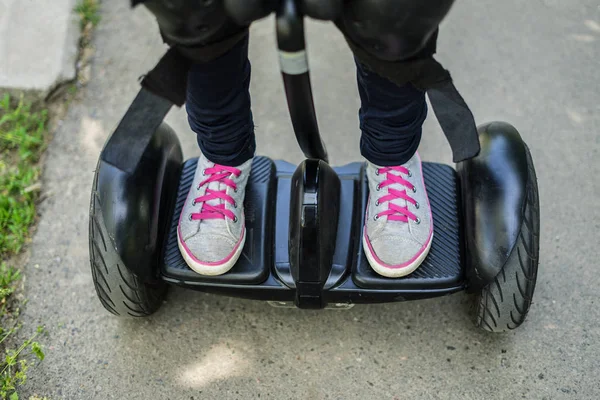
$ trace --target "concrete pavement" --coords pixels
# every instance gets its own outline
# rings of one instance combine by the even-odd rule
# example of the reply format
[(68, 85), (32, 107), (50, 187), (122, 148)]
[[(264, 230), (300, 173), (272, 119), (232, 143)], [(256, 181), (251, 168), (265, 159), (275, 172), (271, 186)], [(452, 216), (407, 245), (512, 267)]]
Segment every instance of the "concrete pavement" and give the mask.
[(73, 11), (75, 0), (53, 0), (51, 7), (46, 0), (19, 1), (15, 0), (0, 0), (0, 91), (23, 91), (43, 97), (60, 84), (76, 77), (76, 60), (78, 51), (79, 29), (79, 20)]
[[(148, 319), (119, 319), (107, 313), (98, 302), (92, 283), (87, 250), (88, 210), (93, 171), (101, 147), (138, 89), (137, 78), (151, 67), (164, 50), (154, 22), (144, 10), (129, 11), (126, 0), (103, 0), (102, 21), (95, 34), (92, 80), (71, 106), (49, 149), (44, 178), (47, 194), (26, 272), (28, 304), (24, 316), (27, 323), (47, 325), (46, 360), (32, 371), (23, 398), (35, 392), (56, 399), (442, 399), (600, 399), (600, 311), (598, 262), (600, 145), (600, 69), (600, 11), (596, 0), (555, 0), (488, 2), (458, 1), (442, 29), (438, 58), (450, 69), (461, 92), (471, 106), (478, 122), (500, 119), (517, 125), (532, 151), (539, 179), (542, 229), (539, 279), (529, 318), (519, 330), (503, 335), (488, 335), (473, 328), (468, 311), (470, 298), (462, 293), (443, 298), (399, 304), (358, 306), (346, 312), (273, 309), (267, 304), (173, 289), (159, 312)], [(312, 73), (321, 127), (334, 165), (359, 159), (358, 145), (357, 96), (352, 57), (339, 33), (330, 24), (312, 23), (308, 26)], [(293, 139), (278, 71), (271, 19), (253, 25), (251, 44), (253, 105), (260, 153), (297, 162), (303, 158)], [(432, 113), (425, 126), (421, 155), (426, 160), (450, 162), (449, 148)], [(194, 136), (188, 129), (183, 111), (177, 109), (167, 117), (184, 144), (186, 156), (198, 155)]]

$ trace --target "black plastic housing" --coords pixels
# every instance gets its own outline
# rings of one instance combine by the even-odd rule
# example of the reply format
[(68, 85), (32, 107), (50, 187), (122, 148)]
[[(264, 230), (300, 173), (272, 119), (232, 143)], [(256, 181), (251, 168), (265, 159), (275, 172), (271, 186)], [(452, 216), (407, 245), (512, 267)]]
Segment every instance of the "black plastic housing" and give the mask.
[[(363, 252), (361, 237), (368, 192), (363, 162), (330, 169), (326, 168), (318, 176), (330, 176), (319, 181), (328, 184), (339, 179), (339, 207), (336, 212), (333, 197), (320, 184), (317, 195), (322, 200), (306, 198), (300, 181), (314, 182), (314, 178), (306, 177), (305, 170), (283, 161), (273, 161), (258, 156), (254, 161), (245, 203), (247, 229), (259, 234), (249, 234), (241, 258), (229, 273), (216, 277), (201, 276), (190, 270), (181, 256), (177, 245), (176, 226), (197, 160), (190, 160), (185, 163), (165, 246), (161, 271), (163, 279), (172, 284), (208, 292), (251, 299), (290, 302), (306, 308), (325, 307), (329, 304), (369, 303), (411, 300), (449, 294), (464, 289), (465, 281), (462, 266), (462, 226), (460, 216), (460, 197), (457, 175), (450, 166), (424, 162), (423, 169), (434, 218), (434, 240), (428, 257), (416, 272), (404, 278), (393, 279), (377, 276), (368, 265)], [(315, 218), (331, 225), (327, 228), (316, 231), (314, 240), (306, 242), (312, 249), (304, 247), (307, 254), (290, 251), (291, 238), (302, 229), (291, 227), (296, 221), (304, 203), (318, 204), (320, 218)], [(299, 301), (298, 282), (307, 282), (300, 273), (310, 275), (309, 282), (316, 281), (306, 302)], [(320, 242), (327, 239), (334, 239), (332, 252), (328, 250), (330, 243)], [(298, 262), (298, 273), (294, 272), (294, 262)], [(323, 166), (323, 161), (312, 160)], [(293, 261), (294, 257), (304, 257)]]
[[(92, 200), (95, 205), (92, 221), (97, 224), (101, 223), (112, 248), (120, 260), (130, 271), (143, 280), (152, 281), (158, 279), (158, 264), (165, 234), (164, 223), (170, 213), (170, 197), (174, 195), (178, 183), (181, 163), (183, 158), (179, 141), (174, 131), (161, 121), (170, 106), (163, 100), (142, 89), (132, 106), (108, 141), (103, 150), (96, 169), (92, 194)], [(155, 112), (148, 115), (143, 115), (150, 110)]]
[(512, 125), (502, 122), (492, 122), (479, 127), (481, 150), (480, 154), (472, 159), (459, 163), (457, 169), (461, 181), (463, 201), (462, 206), (466, 230), (465, 243), (467, 252), (466, 267), (470, 290), (478, 290), (492, 282), (501, 271), (516, 244), (522, 225), (527, 193), (528, 163), (525, 145), (519, 133)]
[(295, 304), (300, 308), (320, 308), (324, 307), (322, 292), (325, 283), (331, 271), (336, 239), (339, 214), (340, 192), (340, 180), (334, 170), (324, 161), (313, 159), (309, 159), (300, 164), (293, 175), (292, 180), (289, 225), (289, 249), (290, 266), (296, 292)]

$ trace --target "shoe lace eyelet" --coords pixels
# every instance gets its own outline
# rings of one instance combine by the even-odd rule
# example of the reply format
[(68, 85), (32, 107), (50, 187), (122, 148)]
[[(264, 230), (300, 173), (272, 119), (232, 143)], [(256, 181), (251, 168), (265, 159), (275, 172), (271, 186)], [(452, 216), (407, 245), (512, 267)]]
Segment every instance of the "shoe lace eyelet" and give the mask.
[(420, 205), (417, 201), (414, 205), (416, 209), (419, 209), (420, 207)]
[(416, 186), (413, 186), (412, 191), (414, 193), (418, 192), (417, 191), (417, 190)]
[(417, 218), (415, 221), (415, 222), (418, 226), (421, 222), (420, 218)]
[(376, 186), (376, 190), (379, 191), (380, 191), (381, 188), (379, 184)]
[(206, 169), (203, 169), (202, 171), (202, 175), (205, 176), (206, 176)]
[(375, 205), (377, 206), (381, 205), (380, 204), (379, 200), (376, 200)]
[(193, 221), (193, 214), (189, 214), (189, 221)]
[(377, 168), (375, 171), (375, 175), (378, 176), (380, 175), (379, 171)]
[(235, 208), (237, 208), (237, 203), (238, 202), (234, 201), (233, 206)]
[(409, 169), (407, 175), (408, 177), (412, 177), (412, 173)]
[(195, 206), (196, 205), (196, 201), (195, 198), (192, 202), (192, 206)]
[(376, 221), (379, 219), (379, 215), (377, 214), (372, 218)]
[(237, 216), (234, 216), (233, 222), (236, 223), (238, 222), (238, 220)]

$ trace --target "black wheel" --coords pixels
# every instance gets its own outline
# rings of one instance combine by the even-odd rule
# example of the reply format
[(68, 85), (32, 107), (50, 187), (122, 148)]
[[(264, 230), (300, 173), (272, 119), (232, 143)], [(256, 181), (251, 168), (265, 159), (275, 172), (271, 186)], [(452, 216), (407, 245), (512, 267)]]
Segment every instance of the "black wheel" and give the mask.
[(89, 246), (91, 266), (93, 280), (98, 297), (104, 307), (110, 312), (116, 315), (123, 316), (143, 317), (151, 314), (158, 310), (162, 303), (166, 294), (167, 285), (159, 280), (152, 282), (145, 282), (133, 273), (125, 266), (109, 240), (101, 213), (101, 209), (98, 196), (94, 190), (90, 212), (90, 225)]
[(519, 327), (524, 321), (531, 305), (536, 283), (539, 257), (539, 235), (540, 231), (539, 202), (537, 180), (529, 148), (525, 147), (528, 165), (527, 194), (518, 240), (501, 271), (494, 280), (482, 289), (477, 299), (476, 326), (491, 332), (505, 332)]
[(139, 92), (115, 130), (108, 139), (100, 155), (96, 169), (92, 189), (89, 226), (89, 250), (93, 279), (98, 297), (105, 308), (113, 314), (139, 317), (150, 315), (159, 308), (166, 293), (166, 283), (160, 279), (159, 262), (173, 195), (176, 191), (183, 157), (180, 144), (175, 132), (163, 120), (173, 104), (143, 88)]

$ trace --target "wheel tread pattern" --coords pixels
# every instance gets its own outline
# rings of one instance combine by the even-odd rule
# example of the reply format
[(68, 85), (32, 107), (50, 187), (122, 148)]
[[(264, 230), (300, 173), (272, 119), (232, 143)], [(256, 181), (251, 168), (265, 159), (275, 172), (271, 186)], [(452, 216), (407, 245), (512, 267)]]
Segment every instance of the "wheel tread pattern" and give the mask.
[[(523, 212), (523, 220), (517, 242), (505, 265), (494, 281), (482, 290), (478, 303), (475, 322), (478, 327), (491, 332), (503, 332), (517, 328), (523, 323), (531, 306), (536, 283), (539, 255), (539, 236), (540, 228), (537, 180), (531, 156), (528, 148), (526, 148), (528, 167), (528, 176), (526, 202)], [(495, 307), (489, 306), (490, 301)]]
[(125, 267), (121, 261), (119, 256), (112, 246), (111, 242), (104, 239), (109, 237), (106, 233), (101, 214), (100, 199), (94, 190), (90, 211), (89, 236), (90, 262), (94, 284), (99, 300), (106, 309), (113, 314), (122, 316), (127, 315), (135, 317), (143, 317), (154, 313), (161, 305), (166, 292), (166, 284), (162, 282), (150, 284), (142, 281)]

